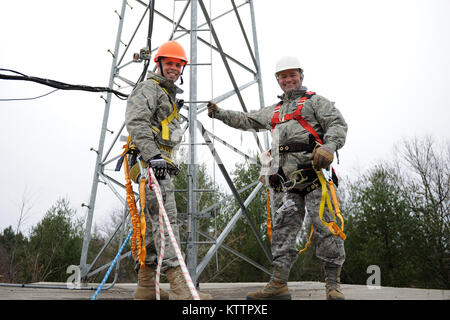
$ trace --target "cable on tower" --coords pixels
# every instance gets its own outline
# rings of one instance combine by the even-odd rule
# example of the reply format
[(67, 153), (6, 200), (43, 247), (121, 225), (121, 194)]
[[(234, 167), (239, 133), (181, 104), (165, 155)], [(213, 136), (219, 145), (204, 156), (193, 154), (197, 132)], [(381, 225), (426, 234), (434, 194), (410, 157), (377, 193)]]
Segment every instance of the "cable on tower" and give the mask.
[(69, 84), (54, 80), (30, 76), (14, 70), (0, 68), (0, 71), (5, 71), (17, 74), (17, 75), (0, 74), (0, 79), (7, 80), (18, 80), (29, 81), (34, 82), (52, 87), (57, 89), (66, 90), (78, 90), (92, 92), (109, 92), (115, 94), (119, 99), (126, 100), (128, 95), (110, 88), (106, 87), (95, 87), (84, 85), (77, 85)]

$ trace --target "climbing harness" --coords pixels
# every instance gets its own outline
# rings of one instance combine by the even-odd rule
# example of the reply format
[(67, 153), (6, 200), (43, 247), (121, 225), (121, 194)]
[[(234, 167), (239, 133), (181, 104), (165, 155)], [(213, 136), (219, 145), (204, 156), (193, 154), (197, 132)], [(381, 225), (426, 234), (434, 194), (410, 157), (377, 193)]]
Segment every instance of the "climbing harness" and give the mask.
[(170, 240), (175, 252), (187, 284), (194, 299), (195, 300), (200, 300), (198, 293), (190, 276), (185, 263), (181, 252), (173, 232), (167, 213), (165, 209), (160, 187), (152, 169), (149, 167), (147, 168), (148, 178), (148, 184), (149, 188), (155, 192), (159, 206), (159, 225), (160, 229), (161, 241), (160, 255), (158, 261), (155, 280), (155, 285), (156, 297), (158, 301), (160, 298), (160, 285), (159, 281), (162, 262), (164, 256), (165, 240), (165, 236), (164, 223), (167, 228), (169, 235)]
[(312, 134), (317, 141), (322, 141), (319, 136), (309, 123), (305, 120), (301, 114), (301, 111), (303, 107), (305, 102), (313, 96), (315, 95), (315, 92), (310, 91), (305, 93), (305, 95), (300, 99), (295, 112), (293, 113), (284, 115), (280, 121), (279, 112), (282, 105), (282, 101), (277, 105), (274, 110), (274, 114), (272, 118), (271, 123), (272, 130), (274, 130), (277, 125), (283, 122), (289, 121), (290, 120), (295, 119), (307, 130)]
[[(283, 145), (278, 147), (278, 152), (282, 154), (283, 153), (305, 151), (312, 152), (317, 143), (323, 144), (322, 140), (315, 130), (312, 127), (303, 117), (301, 114), (302, 109), (306, 101), (315, 95), (316, 92), (308, 91), (299, 101), (295, 112), (285, 115), (280, 119), (279, 113), (282, 105), (282, 100), (274, 109), (274, 113), (271, 122), (272, 132), (278, 124), (294, 119), (298, 121), (303, 128), (307, 130), (310, 134), (308, 143), (294, 143)], [(271, 179), (273, 183), (272, 187), (277, 191), (286, 191), (294, 193), (300, 193), (301, 195), (305, 195), (315, 189), (317, 185), (313, 183), (302, 191), (294, 190), (294, 187), (298, 184), (305, 183), (308, 179), (313, 182), (316, 179), (314, 171), (311, 166), (307, 166), (299, 168), (287, 177), (284, 174), (281, 168), (274, 178)]]
[[(145, 161), (138, 159), (139, 151), (134, 143), (132, 143), (129, 135), (127, 142), (128, 148), (125, 153), (123, 153), (117, 163), (115, 171), (119, 171), (124, 160), (126, 153), (128, 153), (132, 155), (130, 162), (129, 176), (132, 181), (138, 184), (141, 176), (141, 172), (140, 167), (146, 168), (148, 165)], [(171, 114), (160, 122), (161, 129), (155, 126), (152, 127), (153, 132), (158, 135), (161, 131), (161, 136), (163, 140), (169, 140), (170, 136), (169, 131), (169, 124), (175, 119), (179, 119), (179, 115), (177, 105), (172, 100), (169, 94), (165, 88), (161, 86), (157, 80), (151, 79), (160, 86), (167, 95), (173, 107), (173, 110)], [(169, 157), (163, 154), (161, 155), (168, 165), (168, 173), (171, 175), (178, 175), (180, 170), (173, 160)], [(167, 153), (172, 157), (173, 148), (162, 144), (157, 141), (155, 141), (159, 149)]]
[[(309, 175), (309, 176), (306, 174), (307, 170), (312, 170), (309, 168), (302, 168), (291, 173), (288, 180), (281, 183), (281, 188), (285, 191), (290, 191), (294, 188), (296, 184), (301, 184), (305, 182), (310, 178), (312, 178), (310, 174)], [(312, 191), (315, 187), (311, 190)], [(314, 183), (313, 186), (315, 186)]]
[(176, 105), (172, 100), (167, 90), (163, 87), (160, 84), (157, 80), (153, 79), (152, 80), (160, 86), (167, 95), (172, 105), (173, 109), (172, 113), (166, 118), (162, 120), (160, 124), (161, 124), (162, 130), (161, 128), (162, 134), (162, 139), (165, 140), (169, 140), (169, 127), (170, 122), (172, 122), (174, 118), (178, 119), (179, 117), (178, 109)]

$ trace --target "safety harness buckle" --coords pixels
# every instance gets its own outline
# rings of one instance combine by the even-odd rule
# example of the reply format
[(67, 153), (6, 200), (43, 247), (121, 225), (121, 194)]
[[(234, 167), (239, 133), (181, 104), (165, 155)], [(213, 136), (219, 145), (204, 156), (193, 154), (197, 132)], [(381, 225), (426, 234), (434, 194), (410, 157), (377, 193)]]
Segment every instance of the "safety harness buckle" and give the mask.
[(328, 227), (328, 228), (332, 234), (336, 236), (340, 236), (343, 240), (346, 240), (346, 236), (345, 234), (335, 222), (329, 222)]

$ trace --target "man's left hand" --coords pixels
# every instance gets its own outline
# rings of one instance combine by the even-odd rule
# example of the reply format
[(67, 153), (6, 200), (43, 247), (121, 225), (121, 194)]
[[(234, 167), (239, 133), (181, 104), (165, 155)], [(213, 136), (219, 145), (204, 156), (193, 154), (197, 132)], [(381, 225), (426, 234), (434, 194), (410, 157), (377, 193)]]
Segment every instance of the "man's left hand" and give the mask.
[(313, 150), (311, 157), (312, 161), (313, 159), (313, 166), (316, 170), (325, 169), (329, 167), (333, 161), (334, 158), (333, 151), (325, 147), (321, 146)]

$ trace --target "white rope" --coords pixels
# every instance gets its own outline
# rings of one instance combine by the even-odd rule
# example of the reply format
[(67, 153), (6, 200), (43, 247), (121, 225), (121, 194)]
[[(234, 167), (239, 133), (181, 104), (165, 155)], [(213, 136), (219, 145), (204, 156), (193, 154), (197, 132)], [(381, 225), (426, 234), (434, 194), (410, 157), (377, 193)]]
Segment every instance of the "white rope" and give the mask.
[(156, 297), (158, 301), (160, 298), (160, 290), (159, 285), (160, 269), (164, 255), (164, 247), (165, 243), (164, 226), (163, 219), (169, 234), (170, 240), (174, 248), (178, 260), (187, 284), (192, 295), (195, 300), (200, 300), (198, 293), (196, 289), (190, 276), (185, 263), (172, 229), (169, 218), (168, 217), (164, 205), (160, 187), (158, 182), (152, 170), (149, 165), (148, 170), (148, 182), (149, 188), (155, 192), (158, 201), (159, 207), (159, 219), (161, 239), (161, 246), (160, 255), (158, 261), (158, 265), (156, 273), (155, 284)]
[[(160, 301), (160, 273), (162, 262), (164, 257), (165, 249), (165, 231), (164, 227), (163, 214), (161, 213), (164, 207), (161, 204), (158, 198), (159, 208), (159, 226), (161, 241), (160, 249), (160, 253), (157, 266), (155, 282), (155, 287), (156, 299)], [(152, 190), (152, 188), (150, 188), (150, 182), (149, 185), (150, 190)], [(155, 194), (156, 192), (156, 188), (154, 188), (155, 190)], [(159, 190), (159, 186), (158, 184), (158, 188)], [(149, 175), (150, 177), (150, 172)]]

